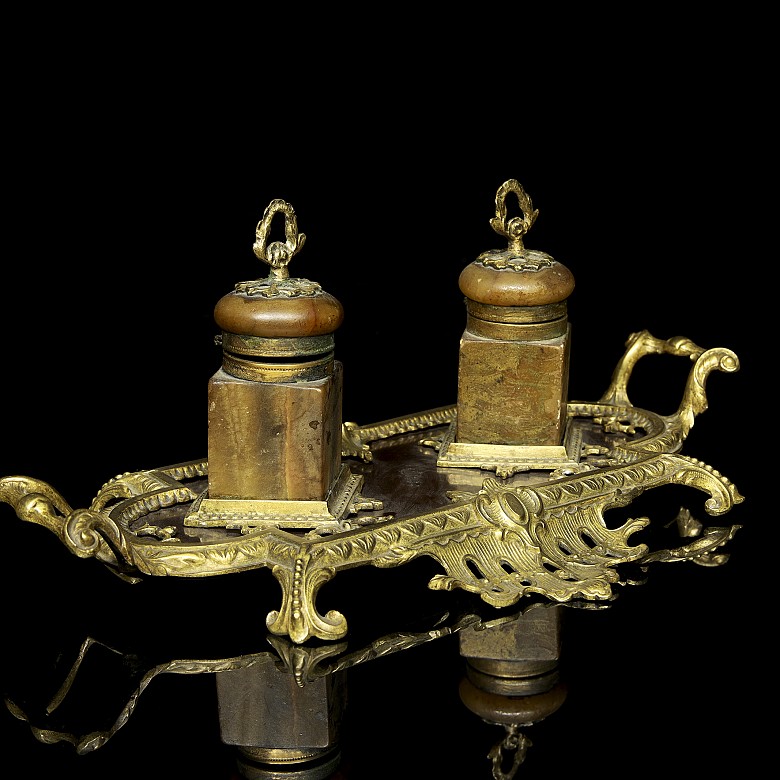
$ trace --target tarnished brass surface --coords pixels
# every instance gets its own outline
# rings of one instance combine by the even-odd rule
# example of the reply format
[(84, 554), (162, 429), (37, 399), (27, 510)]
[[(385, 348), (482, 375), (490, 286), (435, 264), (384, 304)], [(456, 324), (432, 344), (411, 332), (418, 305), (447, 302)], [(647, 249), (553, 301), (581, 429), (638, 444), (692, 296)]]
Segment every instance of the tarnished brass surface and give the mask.
[[(567, 302), (563, 301), (545, 305), (523, 306), (499, 306), (479, 303), (466, 298), (467, 318), (467, 329), (473, 330), (472, 323), (481, 323), (473, 327), (486, 327), (486, 323), (492, 323), (523, 326), (542, 325), (546, 323), (558, 323), (565, 322), (567, 318)], [(566, 329), (559, 326), (557, 336)]]
[(335, 339), (332, 333), (319, 336), (291, 337), (267, 337), (243, 335), (226, 332), (220, 338), (223, 350), (234, 355), (250, 355), (254, 357), (299, 358), (306, 356), (313, 356), (333, 352), (335, 344)]
[(245, 359), (224, 352), (222, 368), (224, 373), (243, 380), (271, 383), (280, 383), (300, 381), (316, 381), (330, 377), (334, 372), (334, 362), (332, 354), (312, 360), (284, 363), (262, 362), (252, 359)]
[[(454, 411), (447, 407), (362, 427), (351, 423), (343, 440), (345, 458), (355, 456), (369, 494), (385, 504), (383, 510), (364, 509), (358, 501), (339, 531), (298, 533), (270, 526), (242, 533), (223, 528), (187, 528), (183, 519), (205, 488), (208, 464), (204, 459), (119, 476), (104, 484), (88, 508), (73, 509), (51, 485), (26, 476), (11, 476), (0, 479), (0, 500), (11, 505), (20, 519), (49, 528), (76, 556), (96, 558), (127, 579), (151, 576), (204, 577), (268, 567), (282, 588), (281, 605), (265, 617), (269, 631), (301, 644), (311, 637), (335, 641), (347, 633), (347, 618), (335, 609), (321, 615), (316, 606), (318, 590), (342, 570), (365, 565), (390, 569), (427, 555), (444, 569), (427, 584), (434, 590), (462, 589), (479, 595), (487, 604), (505, 608), (534, 593), (554, 602), (610, 600), (623, 564), (687, 560), (713, 565), (726, 559), (715, 552), (731, 539), (740, 525), (705, 528), (691, 541), (672, 549), (650, 550), (646, 544), (631, 545), (631, 536), (652, 522), (640, 516), (611, 528), (604, 520), (605, 510), (627, 506), (644, 491), (669, 485), (684, 485), (709, 495), (704, 507), (710, 516), (722, 516), (743, 500), (735, 485), (709, 465), (679, 452), (698, 414), (707, 408), (705, 382), (712, 370), (731, 372), (740, 368), (736, 354), (725, 348), (704, 349), (683, 338), (659, 340), (645, 331), (631, 335), (606, 392), (596, 403), (568, 403), (568, 426), (578, 429), (582, 445), (578, 464), (560, 469), (517, 471), (507, 478), (486, 477), (478, 471), (438, 467), (434, 447), (444, 436)], [(633, 367), (643, 355), (661, 352), (681, 355), (693, 361), (679, 409), (665, 417), (629, 404), (626, 387)]]
[(466, 328), (471, 337), (477, 336), (486, 339), (500, 340), (504, 339), (509, 342), (518, 340), (533, 341), (554, 339), (568, 334), (568, 324), (565, 318), (540, 323), (536, 322), (527, 324), (521, 323), (506, 323), (484, 320), (468, 315)]

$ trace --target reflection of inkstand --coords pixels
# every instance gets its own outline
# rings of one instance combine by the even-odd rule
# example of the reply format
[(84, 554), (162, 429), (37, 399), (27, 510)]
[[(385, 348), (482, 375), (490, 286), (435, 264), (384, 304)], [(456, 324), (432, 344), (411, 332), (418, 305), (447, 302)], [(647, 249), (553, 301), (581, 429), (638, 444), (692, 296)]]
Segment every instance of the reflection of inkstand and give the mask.
[[(77, 647), (53, 644), (54, 665), (47, 657), (44, 671), (22, 676), (6, 694), (6, 706), (48, 743), (65, 742), (73, 745), (78, 755), (96, 751), (114, 737), (137, 711), (141, 696), (154, 696), (156, 678), (166, 675), (215, 675), (217, 687), (222, 742), (237, 748), (246, 767), (255, 762), (278, 763), (285, 752), (288, 761), (303, 769), (316, 758), (337, 767), (340, 716), (347, 702), (345, 671), (474, 628), (489, 635), (497, 624), (506, 625), (522, 618), (519, 607), (496, 620), (489, 611), (473, 609), (473, 603), (420, 618), (411, 607), (405, 629), (373, 637), (359, 648), (345, 641), (307, 647), (295, 644), (285, 637), (268, 635), (269, 650), (219, 657), (173, 654), (161, 661), (167, 655), (155, 641), (147, 651), (138, 652), (139, 632), (135, 626), (131, 641), (111, 646), (90, 635)], [(151, 626), (141, 627), (141, 647), (155, 634)], [(281, 746), (294, 740), (296, 750), (282, 751)], [(100, 691), (99, 699), (83, 696), (84, 691)], [(96, 616), (95, 636), (100, 635), (101, 616)], [(124, 653), (122, 645), (128, 643), (137, 650)], [(280, 717), (268, 719), (268, 711), (279, 711)], [(293, 710), (299, 714), (293, 721), (288, 716)]]

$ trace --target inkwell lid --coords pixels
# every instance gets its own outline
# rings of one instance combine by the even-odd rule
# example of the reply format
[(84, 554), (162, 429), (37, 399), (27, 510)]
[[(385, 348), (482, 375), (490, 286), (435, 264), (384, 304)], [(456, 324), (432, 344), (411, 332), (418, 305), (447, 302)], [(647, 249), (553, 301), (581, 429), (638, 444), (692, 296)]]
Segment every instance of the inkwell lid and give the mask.
[[(564, 302), (574, 290), (574, 278), (569, 269), (545, 252), (524, 248), (523, 239), (534, 223), (538, 214), (533, 208), (531, 199), (517, 180), (511, 179), (500, 186), (495, 197), (496, 211), (490, 223), (494, 231), (508, 239), (508, 248), (485, 251), (463, 270), (459, 279), (459, 288), (468, 300), (488, 307), (528, 307), (547, 306)], [(508, 219), (506, 199), (511, 192), (516, 195), (522, 215)]]
[[(217, 303), (214, 314), (216, 322), (225, 333), (272, 338), (289, 338), (326, 335), (334, 332), (343, 320), (343, 307), (337, 299), (324, 291), (320, 285), (306, 279), (290, 277), (287, 266), (292, 258), (304, 246), (306, 235), (298, 232), (296, 215), (291, 205), (282, 200), (275, 200), (270, 203), (256, 229), (256, 240), (253, 247), (256, 257), (271, 266), (267, 278), (241, 282)], [(285, 241), (268, 242), (271, 225), (276, 213), (285, 217)]]

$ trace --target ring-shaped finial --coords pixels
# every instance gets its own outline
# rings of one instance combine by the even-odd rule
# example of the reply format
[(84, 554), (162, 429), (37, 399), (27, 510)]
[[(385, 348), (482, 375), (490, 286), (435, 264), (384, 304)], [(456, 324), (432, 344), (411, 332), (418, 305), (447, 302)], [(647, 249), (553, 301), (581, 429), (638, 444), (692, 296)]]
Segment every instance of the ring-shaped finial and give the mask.
[[(496, 208), (495, 216), (490, 221), (491, 226), (495, 232), (506, 237), (509, 242), (509, 248), (514, 251), (521, 251), (523, 247), (523, 237), (530, 229), (535, 221), (539, 210), (534, 210), (531, 199), (517, 180), (511, 179), (503, 183), (497, 192), (495, 200)], [(522, 217), (514, 217), (507, 221), (507, 210), (506, 199), (510, 193), (515, 193), (522, 213)]]
[[(305, 233), (298, 233), (297, 218), (295, 212), (290, 204), (280, 199), (274, 199), (266, 208), (262, 218), (258, 223), (256, 229), (256, 239), (253, 245), (253, 250), (257, 258), (268, 264), (271, 268), (271, 276), (281, 279), (288, 278), (289, 274), (287, 267), (292, 258), (303, 246), (306, 238)], [(277, 241), (267, 243), (273, 219), (279, 213), (283, 214), (285, 221), (285, 242)]]

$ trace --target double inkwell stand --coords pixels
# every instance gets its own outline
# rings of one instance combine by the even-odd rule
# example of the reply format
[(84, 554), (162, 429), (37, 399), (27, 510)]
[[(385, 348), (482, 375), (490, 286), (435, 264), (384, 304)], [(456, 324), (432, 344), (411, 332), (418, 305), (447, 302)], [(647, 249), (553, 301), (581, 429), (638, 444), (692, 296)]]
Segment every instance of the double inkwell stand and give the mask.
[[(130, 584), (152, 577), (203, 578), (268, 568), (282, 592), (275, 609), (262, 615), (273, 651), (201, 664), (217, 674), (222, 740), (237, 747), (243, 777), (326, 778), (339, 767), (338, 732), (346, 667), (456, 631), (467, 672), (460, 686), (461, 701), (477, 716), (502, 728), (503, 737), (491, 752), (494, 779), (514, 777), (529, 744), (521, 730), (559, 709), (565, 694), (556, 674), (560, 652), (561, 605), (610, 601), (625, 569), (645, 571), (651, 563), (689, 561), (711, 567), (726, 563), (722, 549), (740, 525), (705, 525), (684, 508), (677, 519), (681, 545), (660, 550), (631, 538), (652, 523), (649, 517), (630, 518), (615, 528), (604, 522), (607, 509), (626, 507), (647, 490), (681, 484), (708, 495), (705, 511), (717, 519), (743, 500), (736, 487), (714, 468), (681, 452), (696, 417), (708, 407), (704, 384), (712, 371), (738, 371), (738, 356), (724, 347), (705, 349), (685, 338), (658, 339), (646, 331), (632, 333), (603, 395), (591, 403), (568, 399), (570, 340), (567, 300), (575, 287), (571, 271), (545, 252), (526, 248), (523, 243), (538, 214), (519, 182), (509, 179), (497, 190), (491, 225), (507, 246), (483, 253), (460, 272), (459, 285), (465, 301), (466, 323), (459, 345), (455, 404), (365, 425), (342, 420), (343, 373), (333, 335), (344, 320), (342, 304), (315, 282), (289, 275), (291, 262), (306, 242), (290, 203), (272, 200), (257, 227), (254, 254), (271, 268), (267, 277), (242, 282), (217, 301), (214, 313), (223, 361), (208, 383), (208, 458), (119, 475), (103, 485), (88, 507), (73, 509), (52, 486), (35, 478), (11, 475), (0, 479), (0, 501), (10, 505), (20, 519), (46, 527), (78, 558), (95, 558)], [(396, 570), (424, 556), (440, 570), (420, 588), (474, 594), (496, 617), (468, 615), (434, 630), (383, 638), (361, 652), (342, 652), (351, 624), (362, 616), (318, 607), (319, 590), (345, 570), (366, 567)], [(678, 409), (668, 416), (633, 406), (626, 390), (636, 362), (652, 353), (679, 356), (691, 364)], [(81, 753), (100, 747), (127, 719), (119, 717), (114, 728), (76, 743)], [(283, 241), (270, 238), (283, 225)]]

